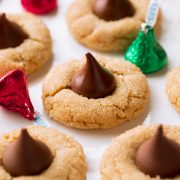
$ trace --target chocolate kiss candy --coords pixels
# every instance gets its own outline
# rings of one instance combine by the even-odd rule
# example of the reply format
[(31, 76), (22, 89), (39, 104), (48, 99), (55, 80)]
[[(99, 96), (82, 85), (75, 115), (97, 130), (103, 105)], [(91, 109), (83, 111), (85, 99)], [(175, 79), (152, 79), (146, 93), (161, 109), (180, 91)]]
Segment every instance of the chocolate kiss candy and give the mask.
[(176, 143), (176, 142), (172, 140), (167, 138), (163, 133), (163, 129), (160, 125), (153, 137), (151, 138), (141, 145), (137, 152), (136, 157), (136, 164), (139, 168), (142, 171), (146, 174), (147, 174), (153, 177), (158, 175), (162, 178), (171, 178), (180, 175), (180, 145)]
[(19, 137), (15, 142), (11, 143), (7, 149), (5, 151), (2, 158), (2, 163), (4, 168), (13, 176), (33, 175), (37, 175), (47, 168), (51, 163), (53, 159), (53, 157), (47, 145), (46, 145), (42, 142), (38, 140), (36, 140), (31, 137), (26, 129), (22, 129), (21, 133)]
[(102, 67), (90, 53), (87, 53), (86, 56), (87, 61), (85, 65), (80, 71), (76, 73), (72, 79), (71, 84), (71, 89), (75, 92), (86, 97), (91, 98), (102, 98), (109, 95), (115, 90), (116, 84), (114, 76), (109, 71)]
[(130, 17), (134, 15), (135, 11), (134, 8), (129, 1), (130, 0), (96, 0), (94, 6), (93, 5), (93, 10), (94, 14), (98, 16), (98, 17), (107, 21), (112, 21), (121, 19), (126, 17)]
[(0, 14), (0, 49), (3, 49), (15, 47), (19, 46), (26, 38), (28, 38), (27, 34), (22, 30), (20, 26), (13, 22), (9, 21), (4, 13)]
[(21, 0), (21, 2), (23, 6), (26, 10), (35, 14), (45, 14), (54, 10), (57, 8), (57, 0)]
[(7, 109), (13, 111), (18, 112), (24, 117), (31, 120), (34, 120), (34, 113), (35, 115), (34, 109), (30, 100), (27, 87), (26, 77), (23, 71), (19, 70), (13, 70), (0, 79), (0, 106), (2, 106)]
[(125, 54), (125, 58), (128, 62), (129, 61), (139, 67), (142, 71), (142, 72), (146, 74), (151, 73), (158, 71), (164, 67), (167, 64), (168, 60), (166, 52), (161, 45), (157, 42), (156, 37), (155, 37), (153, 28), (147, 25), (146, 24), (139, 33), (135, 40), (132, 43), (127, 50)]

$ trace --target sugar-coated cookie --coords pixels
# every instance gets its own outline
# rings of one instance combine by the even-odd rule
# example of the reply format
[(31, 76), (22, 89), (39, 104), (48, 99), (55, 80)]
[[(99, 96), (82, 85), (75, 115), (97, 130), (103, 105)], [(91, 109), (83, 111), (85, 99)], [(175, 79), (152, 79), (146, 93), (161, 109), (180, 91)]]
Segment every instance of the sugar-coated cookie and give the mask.
[[(123, 60), (115, 59), (103, 56), (97, 56), (96, 60), (88, 59), (89, 55), (88, 53), (82, 61), (74, 60), (68, 62), (57, 66), (52, 70), (49, 73), (43, 81), (43, 93), (42, 97), (45, 110), (50, 118), (63, 124), (77, 128), (83, 129), (112, 128), (126, 121), (131, 120), (141, 112), (142, 112), (149, 99), (149, 90), (146, 78), (136, 66)], [(102, 76), (106, 77), (103, 80)], [(93, 58), (91, 54), (90, 58)]]
[(166, 92), (168, 96), (168, 98), (171, 103), (179, 113), (180, 111), (180, 66), (175, 68), (169, 73), (167, 84), (166, 87)]
[[(105, 1), (99, 0), (75, 0), (70, 6), (67, 13), (67, 20), (69, 29), (72, 34), (77, 41), (90, 48), (101, 51), (124, 51), (136, 37), (141, 27), (141, 24), (145, 22), (145, 19), (150, 0), (123, 0), (119, 1), (115, 0), (103, 0)], [(161, 18), (161, 12), (159, 14), (155, 28), (155, 31), (158, 33), (160, 30)], [(112, 17), (109, 18), (110, 14)], [(114, 5), (112, 4), (114, 1)]]
[(165, 179), (172, 180), (180, 180), (180, 126), (171, 126), (165, 125), (161, 126), (155, 125), (150, 125), (148, 126), (140, 126), (126, 132), (113, 140), (112, 144), (107, 148), (102, 158), (100, 165), (101, 176), (102, 180), (161, 180)]
[(6, 134), (0, 138), (0, 156), (1, 160), (0, 171), (0, 175), (1, 179), (8, 180), (12, 179), (21, 180), (61, 180), (86, 180), (86, 167), (85, 156), (81, 145), (72, 138), (61, 133), (57, 130), (38, 126), (31, 126), (26, 129), (16, 130)]
[(13, 69), (21, 69), (25, 70), (27, 74), (29, 74), (41, 68), (50, 58), (52, 54), (52, 42), (50, 34), (45, 24), (38, 18), (32, 15), (28, 14), (1, 14), (0, 17), (1, 30), (0, 31), (0, 73), (1, 75)]

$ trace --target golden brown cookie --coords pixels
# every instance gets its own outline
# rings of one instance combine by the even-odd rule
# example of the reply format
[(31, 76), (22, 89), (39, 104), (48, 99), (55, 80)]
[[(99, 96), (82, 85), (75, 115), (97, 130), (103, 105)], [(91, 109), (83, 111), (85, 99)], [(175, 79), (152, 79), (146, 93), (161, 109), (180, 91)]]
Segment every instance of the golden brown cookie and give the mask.
[[(140, 126), (128, 131), (125, 133), (114, 139), (112, 143), (106, 150), (102, 158), (100, 166), (101, 175), (101, 179), (104, 180), (155, 180), (159, 180), (164, 179), (159, 177), (161, 176), (152, 177), (142, 172), (137, 166), (135, 162), (135, 159), (137, 151), (142, 144), (152, 137), (157, 130), (158, 126), (159, 125), (152, 125), (148, 126)], [(178, 126), (173, 126), (163, 125), (164, 133), (169, 139), (173, 140), (177, 143), (180, 143), (180, 127)], [(180, 179), (180, 175), (173, 178), (165, 178), (165, 179), (172, 180), (178, 180)]]
[(14, 22), (15, 23), (21, 27), (23, 31), (27, 34), (28, 37), (19, 45), (16, 47), (1, 49), (0, 50), (0, 74), (4, 74), (8, 71), (16, 68), (25, 70), (28, 75), (36, 70), (37, 70), (49, 60), (52, 54), (52, 43), (50, 34), (45, 24), (38, 18), (32, 15), (28, 14), (6, 14), (6, 18), (10, 21)]
[(81, 129), (111, 128), (116, 126), (124, 122), (132, 119), (142, 112), (146, 104), (149, 99), (149, 90), (146, 78), (135, 65), (132, 64), (123, 60), (115, 59), (102, 56), (97, 56), (97, 60), (101, 65), (114, 74), (116, 83), (116, 89), (112, 94), (102, 98), (95, 99), (91, 98), (89, 99), (72, 91), (70, 87), (71, 80), (75, 73), (84, 66), (86, 61), (85, 57), (82, 61), (75, 60), (59, 65), (49, 72), (43, 82), (43, 93), (42, 97), (45, 110), (49, 117), (56, 121), (66, 125)]
[[(55, 180), (77, 180), (75, 179), (81, 180), (85, 180), (86, 178), (86, 167), (85, 156), (82, 148), (81, 145), (72, 138), (61, 133), (57, 130), (54, 129), (35, 126), (28, 127), (28, 131), (32, 137), (41, 141), (45, 143), (49, 147), (51, 151), (53, 156), (53, 160), (48, 168), (38, 175), (30, 176), (26, 176), (12, 177), (3, 167), (1, 163), (0, 168), (0, 175), (1, 179), (6, 180), (12, 180), (10, 179), (19, 180), (50, 180), (48, 179)], [(21, 130), (17, 130), (6, 134), (0, 138), (0, 158), (2, 159), (3, 154), (6, 148), (19, 137), (20, 131)]]
[[(125, 50), (136, 37), (140, 29), (141, 25), (145, 20), (149, 3), (149, 0), (130, 0), (135, 10), (135, 14), (131, 17), (127, 17), (119, 20), (111, 21), (106, 21), (98, 17), (93, 13), (92, 9), (93, 3), (94, 5), (95, 0), (75, 0), (68, 9), (67, 18), (69, 29), (72, 34), (77, 41), (92, 49), (103, 51), (121, 51)], [(155, 27), (155, 31), (158, 32), (160, 31), (161, 17), (161, 13), (159, 13), (156, 26)]]
[(169, 74), (166, 87), (166, 92), (168, 96), (168, 98), (171, 103), (179, 113), (180, 111), (180, 66), (175, 68), (169, 73)]

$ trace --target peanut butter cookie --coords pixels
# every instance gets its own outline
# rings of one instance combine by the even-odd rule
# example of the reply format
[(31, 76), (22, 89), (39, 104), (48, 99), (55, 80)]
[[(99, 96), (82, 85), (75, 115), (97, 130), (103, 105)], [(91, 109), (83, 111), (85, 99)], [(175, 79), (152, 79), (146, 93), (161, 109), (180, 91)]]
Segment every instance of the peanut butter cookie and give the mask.
[[(76, 40), (86, 46), (93, 49), (101, 51), (124, 51), (130, 44), (135, 38), (140, 30), (141, 24), (145, 22), (145, 18), (147, 13), (147, 9), (150, 1), (148, 0), (120, 0), (122, 1), (114, 0), (103, 0), (105, 1), (99, 0), (75, 0), (70, 6), (67, 15), (67, 20), (70, 31)], [(155, 27), (155, 31), (158, 32), (160, 31), (161, 17), (161, 13), (159, 13), (156, 26)]]
[(0, 73), (1, 75), (13, 69), (21, 69), (25, 70), (27, 74), (29, 74), (42, 67), (50, 58), (52, 54), (52, 45), (50, 33), (44, 23), (38, 18), (32, 15), (28, 14), (0, 14), (0, 24), (1, 28), (0, 33)]
[(180, 111), (180, 66), (175, 68), (170, 72), (168, 79), (166, 87), (166, 92), (168, 96), (169, 100), (171, 103), (179, 113)]
[(42, 97), (45, 110), (50, 118), (63, 124), (77, 128), (84, 129), (111, 128), (116, 126), (126, 121), (131, 120), (141, 112), (142, 112), (149, 98), (149, 90), (146, 78), (136, 66), (128, 62), (103, 56), (97, 56), (96, 60), (88, 53), (82, 61), (75, 60), (59, 65), (49, 72), (43, 82), (43, 93)]
[(26, 129), (18, 130), (6, 134), (0, 138), (0, 156), (1, 160), (0, 171), (0, 175), (1, 179), (8, 180), (50, 180), (48, 179), (57, 180), (86, 180), (86, 167), (85, 156), (82, 149), (81, 145), (72, 138), (61, 133), (57, 130), (53, 129), (36, 126), (31, 126)]
[(140, 126), (126, 132), (113, 140), (112, 144), (107, 148), (103, 156), (101, 161), (100, 168), (102, 180), (158, 180), (168, 179), (175, 180), (180, 180), (180, 126), (171, 126), (165, 125), (161, 126), (155, 125), (151, 125), (149, 126)]

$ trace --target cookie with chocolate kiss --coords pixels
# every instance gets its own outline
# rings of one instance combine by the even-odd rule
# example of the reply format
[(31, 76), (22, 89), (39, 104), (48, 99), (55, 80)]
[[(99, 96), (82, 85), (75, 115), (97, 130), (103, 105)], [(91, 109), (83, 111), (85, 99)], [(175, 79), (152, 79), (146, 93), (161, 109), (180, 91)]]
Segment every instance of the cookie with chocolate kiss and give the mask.
[(179, 180), (180, 178), (180, 126), (174, 125), (163, 125), (163, 127), (156, 124), (152, 124), (150, 125), (144, 125), (138, 126), (132, 129), (127, 131), (119, 136), (113, 140), (111, 145), (106, 149), (102, 157), (100, 165), (101, 176), (101, 180), (106, 180), (108, 179), (115, 180), (113, 179), (122, 180)]
[(82, 95), (89, 98), (102, 98), (109, 95), (115, 90), (116, 86), (114, 75), (111, 73), (106, 69), (102, 67), (92, 55), (93, 54), (87, 53), (86, 56), (86, 63), (83, 68), (74, 75), (71, 81), (71, 89), (78, 94)]
[(136, 164), (142, 172), (153, 177), (158, 176), (158, 175), (162, 178), (172, 178), (179, 175), (180, 173), (180, 145), (173, 140), (170, 139), (164, 135), (162, 125), (158, 127), (156, 132), (153, 137), (152, 137), (141, 145), (138, 150), (136, 156)]
[(43, 93), (42, 97), (45, 110), (49, 117), (58, 122), (69, 126), (81, 129), (96, 129), (100, 128), (102, 129), (114, 127), (126, 121), (131, 120), (141, 112), (143, 111), (149, 99), (149, 90), (146, 78), (138, 68), (134, 65), (121, 59), (118, 59), (107, 56), (98, 56), (93, 57), (89, 52), (81, 61), (75, 59), (59, 65), (50, 71), (43, 82)]
[(10, 144), (5, 151), (2, 158), (2, 162), (3, 166), (6, 170), (8, 172), (13, 176), (33, 175), (37, 175), (49, 167), (53, 159), (52, 153), (51, 152), (47, 145), (42, 142), (31, 137), (27, 130), (23, 128), (17, 140)]
[(19, 69), (23, 70), (28, 74), (29, 74), (42, 67), (50, 58), (52, 54), (52, 42), (50, 34), (45, 24), (37, 17), (30, 14), (16, 14), (0, 13), (0, 76), (2, 76), (8, 72), (15, 69)]
[(12, 47), (16, 47), (20, 45), (24, 40), (28, 38), (28, 36), (22, 29), (19, 25), (14, 22), (8, 20), (6, 17), (5, 13), (1, 13), (3, 14), (0, 14), (0, 49), (4, 49)]
[[(86, 158), (82, 146), (73, 138), (69, 136), (64, 134), (58, 130), (53, 128), (49, 128), (41, 126), (29, 126), (25, 128), (27, 130), (17, 129), (6, 133), (0, 137), (0, 155), (1, 159), (0, 168), (0, 180), (23, 180), (27, 179), (32, 180), (75, 180), (73, 179), (82, 180), (86, 180), (86, 171), (87, 173)], [(25, 171), (29, 173), (29, 172), (33, 172), (33, 175), (20, 175), (20, 176), (9, 174), (8, 167), (13, 172), (18, 169), (19, 173), (21, 169), (21, 174)], [(5, 159), (5, 153), (10, 147), (14, 142), (16, 147), (17, 148), (11, 147), (10, 154), (9, 159)], [(6, 163), (7, 168), (4, 167), (3, 160), (3, 156), (5, 161), (10, 161)], [(37, 169), (40, 169), (43, 168), (42, 172), (37, 172)], [(23, 144), (21, 140), (18, 139), (23, 137)], [(23, 157), (18, 156), (20, 152)], [(21, 162), (14, 162), (15, 159)], [(49, 149), (52, 154), (51, 156), (49, 153)], [(13, 163), (10, 167), (9, 163)], [(51, 161), (52, 156), (53, 156), (53, 160)], [(45, 168), (45, 164), (47, 165)]]
[[(73, 0), (72, 4), (69, 7), (67, 13), (67, 20), (69, 29), (75, 39), (80, 43), (88, 47), (97, 51), (105, 51), (109, 52), (116, 51), (122, 51), (126, 50), (138, 34), (141, 26), (145, 21), (147, 11), (149, 4), (149, 0)], [(159, 35), (161, 28), (161, 12), (159, 12), (157, 18), (157, 22), (154, 28), (156, 35)]]
[(132, 5), (129, 0), (96, 0), (93, 6), (93, 10), (94, 14), (100, 18), (105, 20), (108, 21), (112, 21), (119, 20), (126, 17), (132, 17), (134, 15), (135, 11), (134, 7)]

